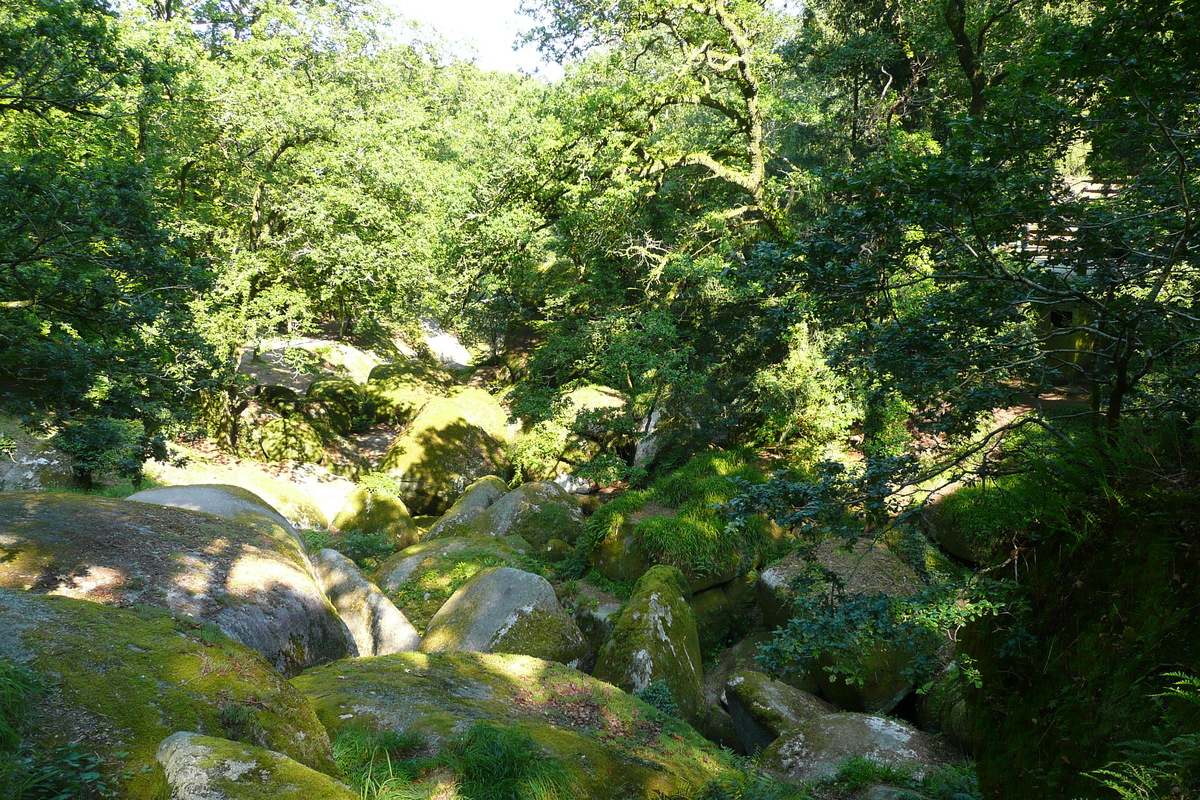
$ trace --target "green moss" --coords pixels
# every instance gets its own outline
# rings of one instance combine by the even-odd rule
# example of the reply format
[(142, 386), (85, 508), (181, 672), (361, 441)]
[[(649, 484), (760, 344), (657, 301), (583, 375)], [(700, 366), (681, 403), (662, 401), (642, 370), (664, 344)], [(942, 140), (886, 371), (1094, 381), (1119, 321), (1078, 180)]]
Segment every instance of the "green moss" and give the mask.
[(455, 384), (454, 378), (444, 370), (416, 361), (412, 360), (377, 366), (371, 371), (365, 390), (366, 398), (375, 404), (380, 417), (400, 423), (410, 421), (431, 398), (446, 394)]
[[(450, 596), (483, 568), (505, 566), (536, 572), (535, 562), (512, 547), (501, 538), (469, 539), (446, 538), (424, 542), (402, 551), (389, 559), (379, 570), (376, 581), (422, 635), (431, 618)], [(400, 566), (407, 563), (407, 576), (398, 580), (391, 577)]]
[(406, 431), (396, 439), (381, 463), (379, 470), (394, 474), (405, 487), (405, 502), (418, 513), (442, 511), (473, 482), (486, 475), (503, 474), (506, 470), (505, 449), (508, 438), (507, 415), (495, 398), (479, 388), (464, 388), (448, 398), (434, 398), (428, 401)]
[(27, 663), (53, 690), (37, 704), (26, 738), (35, 752), (47, 756), (66, 743), (78, 741), (103, 759), (103, 773), (116, 779), (124, 797), (145, 798), (151, 793), (150, 771), (159, 742), (179, 729), (223, 734), (221, 706), (235, 705), (247, 710), (238, 714), (242, 731), (255, 744), (282, 752), (321, 771), (334, 769), (328, 739), (307, 703), (256, 653), (201, 626), (145, 606), (123, 611), (83, 601), (0, 590), (0, 626), (8, 634), (0, 639), (0, 655)]
[(704, 740), (682, 721), (669, 718), (619, 689), (557, 664), (520, 656), (471, 653), (400, 653), (389, 656), (345, 661), (315, 669), (293, 679), (296, 686), (313, 698), (320, 717), (335, 733), (356, 725), (374, 732), (420, 733), (428, 744), (420, 756), (431, 757), (471, 729), (478, 719), (529, 736), (545, 754), (559, 761), (580, 796), (599, 800), (681, 794), (689, 787), (723, 775), (733, 768), (732, 758)]
[(769, 538), (766, 521), (752, 516), (738, 529), (731, 529), (716, 508), (730, 501), (737, 491), (735, 479), (755, 483), (764, 479), (761, 472), (742, 451), (713, 451), (699, 455), (678, 470), (660, 478), (646, 491), (629, 492), (600, 508), (588, 522), (586, 542), (593, 565), (613, 580), (635, 579), (653, 564), (668, 564), (683, 570), (694, 590), (724, 582), (753, 568)]
[(350, 380), (339, 378), (330, 377), (320, 379), (309, 385), (307, 392), (307, 410), (309, 414), (324, 422), (336, 432), (344, 435), (350, 433), (360, 419), (366, 397), (362, 388)]
[[(189, 734), (171, 739), (171, 744), (186, 742), (187, 751), (196, 757), (192, 767), (208, 777), (208, 786), (216, 796), (251, 800), (357, 800), (357, 795), (332, 778), (273, 751), (222, 738)], [(167, 798), (164, 773), (160, 769), (156, 774), (156, 795)]]
[(296, 416), (272, 420), (260, 429), (257, 435), (257, 450), (266, 461), (296, 461), (312, 463), (320, 463), (324, 457), (324, 443), (322, 437), (312, 425)]
[(675, 567), (660, 565), (651, 569), (638, 581), (632, 596), (617, 620), (612, 634), (599, 655), (594, 672), (595, 676), (631, 692), (639, 690), (657, 680), (665, 682), (688, 720), (699, 720), (703, 701), (701, 678), (702, 664), (695, 618), (685, 599), (689, 593), (686, 577)]

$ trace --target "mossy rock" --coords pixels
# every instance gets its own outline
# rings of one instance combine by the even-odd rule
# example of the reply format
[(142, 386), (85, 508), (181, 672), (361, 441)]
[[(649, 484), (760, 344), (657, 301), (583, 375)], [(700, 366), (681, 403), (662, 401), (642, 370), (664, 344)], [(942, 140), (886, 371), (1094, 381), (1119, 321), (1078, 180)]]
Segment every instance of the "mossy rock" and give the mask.
[(947, 740), (968, 753), (974, 754), (986, 746), (986, 738), (976, 735), (979, 726), (970, 725), (969, 714), (970, 707), (966, 700), (964, 684), (965, 680), (951, 664), (930, 682), (918, 699), (917, 708), (917, 723), (924, 730), (942, 734)]
[(489, 538), (479, 539), (447, 538), (422, 542), (393, 555), (378, 569), (374, 577), (377, 584), (422, 633), (434, 614), (463, 584), (481, 570), (489, 567), (504, 566), (526, 569), (532, 565), (526, 554), (529, 549), (527, 543), (515, 538)]
[[(638, 508), (616, 513), (602, 509), (602, 520), (597, 520), (597, 525), (604, 525), (606, 529), (593, 547), (590, 558), (592, 566), (608, 579), (618, 582), (638, 580), (652, 565), (666, 561), (665, 548), (651, 543), (668, 543), (681, 537), (690, 537), (699, 526), (707, 527), (710, 521), (683, 516), (676, 510), (650, 502)], [(757, 554), (731, 550), (721, 553), (718, 560), (689, 564), (683, 556), (670, 558), (685, 577), (690, 592), (697, 592), (729, 582), (752, 566), (751, 560), (757, 560)]]
[(483, 510), (468, 517), (460, 513), (450, 520), (439, 524), (436, 531), (431, 531), (430, 538), (446, 535), (468, 537), (495, 536), (519, 536), (540, 552), (552, 538), (573, 544), (582, 530), (583, 516), (579, 502), (556, 484), (547, 482), (525, 483), (496, 500)]
[(354, 645), (348, 631), (316, 584), (302, 546), (291, 531), (263, 514), (246, 512), (235, 521), (177, 508), (72, 494), (16, 493), (0, 495), (0, 587), (72, 596), (97, 602), (157, 605), (212, 624), (268, 659), (281, 672), (290, 676), (307, 667), (346, 656)]
[(300, 462), (321, 463), (325, 455), (325, 446), (323, 438), (313, 425), (299, 417), (287, 417), (270, 420), (254, 436), (255, 448), (263, 459), (270, 462), (295, 461)]
[(291, 523), (266, 501), (250, 490), (229, 484), (192, 484), (181, 486), (158, 487), (134, 493), (125, 499), (129, 502), (140, 502), (201, 512), (237, 522), (246, 520), (246, 514), (261, 516), (287, 530), (301, 543), (302, 539)]
[(391, 474), (400, 483), (403, 500), (415, 514), (441, 514), (471, 484), (481, 477), (506, 473), (505, 448), (508, 440), (507, 415), (495, 398), (482, 389), (469, 387), (456, 391), (452, 397), (430, 399), (416, 416), (407, 430), (392, 443), (380, 466), (381, 471)]
[(576, 667), (586, 654), (586, 643), (577, 626), (562, 609), (549, 582), (541, 576), (508, 567), (491, 567), (479, 571), (451, 596), (430, 621), (420, 646), (422, 652), (466, 651), (497, 652), (527, 655)]
[(732, 609), (722, 587), (713, 587), (696, 593), (691, 597), (689, 604), (695, 616), (699, 633), (701, 650), (707, 650), (723, 641), (732, 628)]
[(380, 365), (370, 371), (365, 390), (366, 399), (375, 404), (378, 417), (399, 423), (407, 423), (432, 398), (446, 395), (457, 384), (452, 375), (443, 369), (414, 360)]
[(419, 637), (414, 627), (377, 586), (366, 578), (351, 559), (332, 549), (324, 549), (313, 555), (311, 559), (315, 575), (323, 591), (332, 603), (354, 639), (356, 646), (355, 656), (384, 655), (395, 652), (415, 650), (419, 644)]
[(699, 639), (694, 615), (687, 603), (687, 585), (680, 570), (661, 564), (649, 570), (636, 584), (632, 595), (617, 621), (612, 635), (600, 654), (593, 674), (631, 693), (644, 690), (652, 683), (664, 682), (688, 721), (700, 720), (703, 708), (702, 673)]
[(257, 388), (254, 393), (257, 401), (268, 408), (285, 417), (303, 413), (304, 403), (299, 393), (290, 387), (281, 385), (264, 385)]
[(453, 537), (463, 535), (456, 532), (460, 528), (469, 529), (472, 520), (509, 492), (508, 484), (502, 479), (493, 475), (487, 475), (468, 486), (450, 508), (428, 530), (427, 539)]
[(179, 732), (165, 739), (157, 750), (156, 796), (162, 800), (359, 800), (359, 795), (341, 783), (278, 752), (231, 740), (188, 732)]
[(927, 768), (962, 760), (961, 755), (943, 741), (904, 722), (890, 718), (857, 713), (840, 712), (814, 718), (779, 738), (763, 752), (759, 762), (765, 768), (792, 780), (803, 782), (833, 777), (844, 763), (851, 758), (864, 758), (881, 765), (910, 767), (919, 778)]
[(681, 721), (667, 716), (612, 686), (561, 665), (524, 656), (474, 653), (405, 654), (347, 661), (308, 671), (292, 682), (313, 700), (319, 716), (333, 734), (352, 724), (374, 732), (417, 733), (425, 739), (429, 755), (435, 753), (478, 720), (490, 720), (494, 725), (519, 729), (530, 736), (538, 746), (561, 763), (580, 796), (595, 800), (619, 800), (680, 795), (731, 770), (733, 760)]
[(414, 545), (422, 538), (423, 532), (414, 521), (402, 499), (396, 494), (382, 487), (360, 485), (354, 489), (342, 510), (333, 520), (332, 527), (344, 534), (354, 532), (370, 535), (384, 535), (401, 549)]
[(742, 670), (733, 673), (728, 679), (725, 689), (726, 706), (741, 740), (744, 752), (753, 755), (763, 750), (781, 736), (788, 734), (815, 718), (834, 712), (834, 707), (812, 694), (801, 691), (781, 682), (771, 680), (766, 674), (752, 670)]
[(329, 377), (319, 379), (310, 384), (307, 391), (307, 413), (324, 422), (337, 433), (344, 435), (350, 433), (355, 421), (362, 413), (365, 396), (363, 389), (350, 380), (340, 378)]
[[(837, 575), (842, 582), (844, 594), (871, 594), (880, 593), (897, 597), (911, 596), (924, 586), (918, 575), (880, 542), (860, 541), (847, 548), (847, 542), (831, 538), (818, 543), (814, 555), (820, 567)], [(771, 627), (784, 626), (794, 615), (797, 596), (792, 586), (792, 579), (809, 568), (807, 560), (800, 554), (793, 554), (764, 570), (760, 573), (757, 585), (758, 604), (764, 614), (764, 622)], [(823, 583), (812, 588), (813, 593), (828, 593), (829, 587)]]
[(926, 512), (926, 526), (930, 535), (945, 552), (973, 564), (994, 563), (1021, 528), (1021, 520), (1016, 515), (996, 514), (996, 506), (1002, 506), (1009, 499), (1002, 490), (979, 486), (961, 488), (942, 498)]
[(26, 717), (25, 739), (37, 757), (48, 758), (59, 747), (73, 742), (102, 759), (101, 771), (117, 786), (120, 798), (150, 800), (156, 749), (164, 738), (182, 729), (231, 738), (275, 750), (319, 771), (332, 773), (335, 769), (327, 736), (306, 698), (296, 691), (260, 656), (212, 628), (176, 617), (163, 610), (142, 606), (127, 610), (66, 598), (0, 589), (0, 658), (29, 667), (49, 689), (35, 700)]

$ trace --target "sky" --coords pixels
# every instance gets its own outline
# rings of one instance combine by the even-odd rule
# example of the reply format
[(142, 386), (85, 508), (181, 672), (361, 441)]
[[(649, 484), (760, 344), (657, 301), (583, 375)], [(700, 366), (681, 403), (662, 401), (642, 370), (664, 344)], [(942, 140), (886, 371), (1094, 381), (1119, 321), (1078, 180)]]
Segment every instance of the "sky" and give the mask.
[(533, 20), (517, 12), (521, 0), (385, 0), (403, 19), (430, 25), (453, 45), (456, 53), (463, 56), (470, 56), (472, 47), (476, 56), (475, 62), (480, 68), (508, 71), (538, 72), (553, 80), (562, 74), (556, 65), (542, 64), (535, 49), (528, 47), (519, 52), (513, 52), (513, 45), (521, 30), (531, 26)]

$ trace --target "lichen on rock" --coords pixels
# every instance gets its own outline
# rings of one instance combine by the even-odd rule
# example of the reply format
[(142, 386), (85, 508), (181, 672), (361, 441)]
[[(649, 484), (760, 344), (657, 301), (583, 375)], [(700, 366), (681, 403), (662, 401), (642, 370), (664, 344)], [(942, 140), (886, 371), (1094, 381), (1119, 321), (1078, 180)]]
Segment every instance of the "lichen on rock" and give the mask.
[(643, 690), (657, 680), (667, 685), (685, 717), (691, 721), (699, 720), (702, 714), (703, 702), (699, 639), (694, 616), (686, 601), (687, 585), (682, 573), (674, 567), (659, 565), (648, 571), (636, 584), (632, 595), (617, 621), (612, 635), (598, 657), (594, 675), (631, 693)]

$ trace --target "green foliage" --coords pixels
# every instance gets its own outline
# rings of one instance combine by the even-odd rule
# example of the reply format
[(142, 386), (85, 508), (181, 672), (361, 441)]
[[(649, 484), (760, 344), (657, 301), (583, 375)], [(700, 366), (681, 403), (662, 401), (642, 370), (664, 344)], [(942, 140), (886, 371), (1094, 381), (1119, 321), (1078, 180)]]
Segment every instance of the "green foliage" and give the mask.
[(481, 720), (443, 747), (436, 757), (417, 757), (425, 744), (418, 735), (370, 734), (359, 728), (346, 728), (334, 742), (334, 751), (339, 767), (349, 784), (367, 800), (406, 800), (428, 796), (431, 786), (421, 786), (451, 777), (452, 797), (463, 800), (565, 800), (576, 796), (561, 765), (544, 754), (534, 741), (519, 728), (506, 728)]
[(4, 660), (0, 660), (0, 753), (15, 753), (21, 741), (21, 728), (31, 699), (40, 692), (42, 687), (34, 675), (26, 669)]
[(667, 716), (682, 718), (682, 714), (679, 705), (666, 682), (661, 680), (655, 680), (643, 688), (635, 692), (634, 696), (650, 705)]
[(826, 362), (827, 337), (812, 319), (797, 324), (787, 335), (788, 354), (784, 360), (761, 370), (754, 378), (751, 385), (756, 406), (762, 418), (753, 434), (756, 443), (781, 449), (795, 461), (810, 462), (824, 456), (828, 447), (835, 442), (846, 438), (851, 425), (860, 413), (850, 387)]
[(353, 561), (366, 572), (371, 572), (399, 549), (399, 545), (395, 538), (385, 530), (369, 532), (358, 530), (349, 530), (338, 536), (329, 538), (326, 545), (335, 549)]
[(835, 776), (820, 783), (825, 787), (840, 792), (855, 793), (876, 784), (892, 786), (902, 790), (900, 797), (904, 800), (919, 800), (924, 797), (933, 800), (978, 800), (982, 797), (976, 776), (970, 764), (924, 768), (922, 777), (917, 778), (912, 767), (906, 766), (884, 765), (865, 757), (855, 757), (842, 764)]
[(790, 783), (782, 781), (752, 769), (730, 770), (701, 787), (686, 800), (811, 800), (812, 796), (807, 790)]
[(112, 472), (133, 478), (136, 485), (141, 480), (143, 463), (150, 449), (142, 422), (138, 420), (89, 417), (76, 419), (64, 425), (54, 438), (54, 444), (74, 458), (76, 475), (89, 487), (93, 477), (99, 473)]

